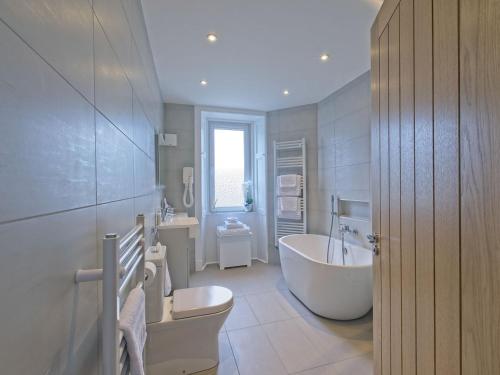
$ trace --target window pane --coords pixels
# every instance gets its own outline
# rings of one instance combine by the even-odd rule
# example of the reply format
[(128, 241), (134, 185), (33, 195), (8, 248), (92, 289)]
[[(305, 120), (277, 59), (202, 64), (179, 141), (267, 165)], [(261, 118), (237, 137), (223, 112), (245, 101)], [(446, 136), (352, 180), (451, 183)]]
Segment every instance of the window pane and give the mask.
[(242, 130), (220, 129), (215, 128), (214, 131), (214, 208), (235, 207), (240, 207), (244, 205), (244, 196), (242, 186), (245, 180), (245, 132)]

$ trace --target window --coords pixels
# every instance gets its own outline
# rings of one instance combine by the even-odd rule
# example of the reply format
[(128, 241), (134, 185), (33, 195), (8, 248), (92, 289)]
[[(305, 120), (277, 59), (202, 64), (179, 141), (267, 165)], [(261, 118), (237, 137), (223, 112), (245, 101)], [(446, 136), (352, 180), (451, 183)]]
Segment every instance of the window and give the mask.
[(211, 122), (209, 127), (210, 135), (210, 202), (212, 211), (236, 211), (243, 210), (245, 201), (243, 184), (250, 179), (251, 174), (250, 151), (250, 137), (249, 124), (215, 122)]

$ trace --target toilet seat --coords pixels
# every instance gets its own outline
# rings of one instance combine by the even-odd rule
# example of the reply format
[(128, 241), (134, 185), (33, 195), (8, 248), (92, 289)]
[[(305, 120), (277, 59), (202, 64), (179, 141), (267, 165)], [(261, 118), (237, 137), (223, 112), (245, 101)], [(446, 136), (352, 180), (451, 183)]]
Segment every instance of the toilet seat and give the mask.
[(198, 287), (175, 290), (173, 294), (172, 313), (173, 320), (189, 318), (218, 313), (228, 309), (232, 306), (233, 302), (232, 292), (226, 288), (218, 286), (206, 286), (202, 287)]

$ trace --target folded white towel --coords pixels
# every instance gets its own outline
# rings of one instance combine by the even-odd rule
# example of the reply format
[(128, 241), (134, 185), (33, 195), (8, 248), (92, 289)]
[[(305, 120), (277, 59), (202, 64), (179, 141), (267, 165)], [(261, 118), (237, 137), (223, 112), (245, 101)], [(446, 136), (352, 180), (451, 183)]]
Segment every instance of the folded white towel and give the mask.
[(235, 222), (228, 222), (227, 219), (224, 223), (225, 227), (228, 229), (236, 229), (241, 228), (245, 225), (243, 223), (239, 221)]
[(298, 197), (278, 197), (278, 217), (288, 219), (293, 219), (297, 220), (301, 219), (301, 215), (300, 202)]
[(165, 256), (165, 264), (164, 269), (165, 273), (164, 288), (164, 296), (169, 296), (172, 290), (172, 284), (168, 266), (167, 261)]
[(251, 234), (251, 231), (248, 225), (243, 224), (243, 227), (234, 229), (227, 229), (227, 228), (223, 226), (218, 226), (217, 228), (219, 237), (220, 236), (231, 236), (240, 235)]
[(278, 176), (277, 181), (277, 196), (292, 196), (297, 197), (301, 195), (301, 184), (302, 176), (298, 175), (281, 175), (283, 176)]
[(299, 210), (299, 198), (295, 197), (279, 197), (278, 201), (279, 203), (279, 209), (282, 211), (293, 211), (295, 212)]
[(126, 349), (127, 349), (130, 361), (130, 371), (131, 375), (144, 375), (143, 352), (147, 334), (146, 330), (145, 309), (145, 295), (142, 288), (134, 288), (130, 292), (128, 297), (120, 314), (119, 327), (123, 332), (126, 342)]
[(290, 174), (286, 175), (282, 175), (278, 176), (278, 186), (281, 188), (295, 188), (299, 186), (300, 184), (300, 176), (296, 174)]
[(299, 187), (295, 188), (280, 188), (279, 187), (277, 196), (282, 196), (299, 197), (301, 194), (301, 188)]

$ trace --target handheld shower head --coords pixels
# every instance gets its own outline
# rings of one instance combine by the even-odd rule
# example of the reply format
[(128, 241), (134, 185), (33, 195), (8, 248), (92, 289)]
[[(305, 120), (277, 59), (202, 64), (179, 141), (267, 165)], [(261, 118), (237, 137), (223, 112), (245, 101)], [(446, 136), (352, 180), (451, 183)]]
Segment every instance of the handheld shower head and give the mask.
[(335, 198), (333, 194), (331, 196), (331, 215), (333, 216), (337, 216), (337, 212), (335, 210)]

